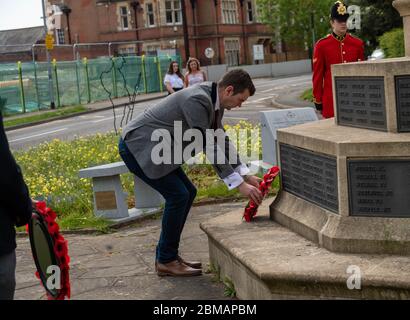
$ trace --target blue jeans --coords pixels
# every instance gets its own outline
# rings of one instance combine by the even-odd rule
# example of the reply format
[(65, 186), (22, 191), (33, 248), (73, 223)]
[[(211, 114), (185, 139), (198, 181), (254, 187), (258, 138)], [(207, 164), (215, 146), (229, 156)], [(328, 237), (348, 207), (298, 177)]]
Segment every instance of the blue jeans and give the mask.
[(141, 179), (150, 186), (159, 192), (165, 198), (165, 206), (162, 219), (162, 228), (159, 241), (156, 250), (156, 260), (160, 263), (167, 263), (176, 260), (178, 256), (178, 252), (181, 234), (191, 207), (197, 192), (195, 187), (180, 167), (165, 176), (158, 179), (151, 179), (146, 176), (134, 157), (129, 150), (122, 138), (120, 138), (119, 145), (119, 152), (124, 162), (130, 171)]

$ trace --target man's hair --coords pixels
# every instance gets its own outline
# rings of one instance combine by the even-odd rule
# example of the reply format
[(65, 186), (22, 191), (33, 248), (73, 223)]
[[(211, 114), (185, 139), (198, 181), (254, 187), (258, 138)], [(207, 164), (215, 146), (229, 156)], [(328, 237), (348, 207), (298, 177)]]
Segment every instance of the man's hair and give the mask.
[(247, 89), (249, 90), (250, 96), (254, 95), (256, 89), (249, 74), (245, 70), (241, 69), (235, 69), (226, 73), (218, 83), (219, 87), (224, 88), (229, 86), (233, 86), (234, 90), (234, 95), (243, 92)]

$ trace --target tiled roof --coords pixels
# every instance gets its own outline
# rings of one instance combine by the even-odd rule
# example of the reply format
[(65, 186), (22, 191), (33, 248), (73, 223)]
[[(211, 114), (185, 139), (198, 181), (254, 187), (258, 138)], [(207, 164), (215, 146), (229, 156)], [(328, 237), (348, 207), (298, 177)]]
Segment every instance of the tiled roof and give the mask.
[[(32, 44), (44, 42), (45, 34), (43, 25), (38, 27), (32, 27), (19, 29), (7, 30), (0, 31), (0, 54), (5, 53), (11, 53), (31, 51)], [(21, 46), (17, 46), (7, 47), (4, 45), (23, 45)]]

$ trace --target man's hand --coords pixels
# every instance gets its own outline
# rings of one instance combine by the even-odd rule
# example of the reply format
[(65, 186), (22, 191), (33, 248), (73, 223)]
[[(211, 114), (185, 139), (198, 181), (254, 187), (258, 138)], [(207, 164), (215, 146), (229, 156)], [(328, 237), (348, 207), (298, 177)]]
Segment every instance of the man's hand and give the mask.
[(261, 204), (263, 198), (262, 195), (261, 191), (256, 187), (244, 181), (238, 187), (239, 192), (243, 195), (254, 201), (258, 206)]
[(256, 176), (244, 176), (244, 178), (245, 182), (246, 182), (251, 185), (257, 188), (259, 188), (259, 185), (262, 180), (262, 179)]

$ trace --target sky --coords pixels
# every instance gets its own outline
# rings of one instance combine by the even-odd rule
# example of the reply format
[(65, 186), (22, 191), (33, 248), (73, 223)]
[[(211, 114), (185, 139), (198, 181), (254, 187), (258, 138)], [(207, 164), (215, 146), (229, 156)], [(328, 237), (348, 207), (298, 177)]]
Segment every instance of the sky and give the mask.
[(43, 25), (42, 14), (42, 0), (0, 0), (0, 30), (4, 30), (22, 28), (30, 27), (35, 26), (39, 26)]

